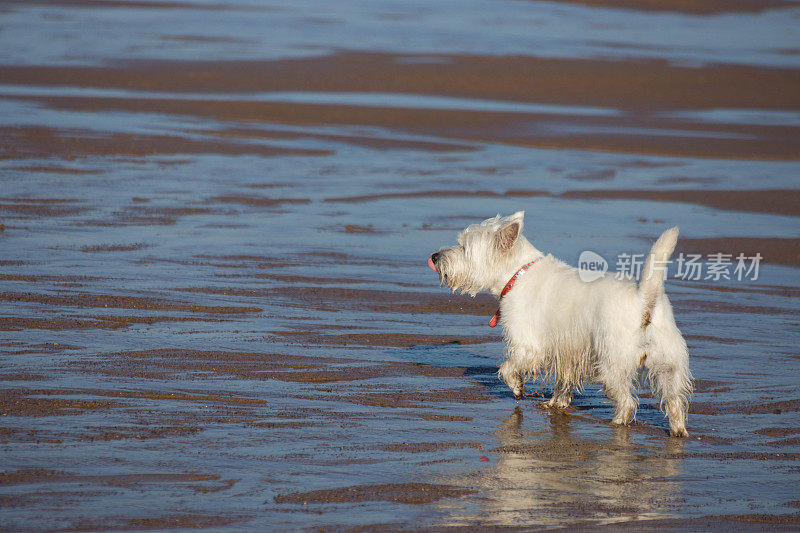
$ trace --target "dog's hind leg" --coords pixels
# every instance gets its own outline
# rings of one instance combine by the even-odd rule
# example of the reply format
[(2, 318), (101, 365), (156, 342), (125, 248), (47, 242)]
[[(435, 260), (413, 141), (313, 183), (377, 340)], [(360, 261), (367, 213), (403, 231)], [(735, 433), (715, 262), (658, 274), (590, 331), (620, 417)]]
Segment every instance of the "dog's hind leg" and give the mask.
[(686, 413), (688, 409), (688, 396), (691, 391), (691, 375), (688, 369), (688, 365), (674, 364), (665, 361), (661, 362), (655, 361), (647, 366), (652, 389), (660, 396), (661, 401), (660, 406), (665, 412), (669, 420), (670, 434), (677, 437), (687, 437), (688, 433), (685, 426), (686, 422)]
[(650, 387), (660, 398), (660, 407), (666, 414), (669, 419), (670, 435), (684, 437), (688, 436), (686, 429), (686, 415), (692, 388), (692, 377), (689, 367), (688, 350), (682, 336), (672, 320), (671, 310), (668, 306), (656, 307), (656, 312), (663, 311), (662, 315), (653, 315), (657, 320), (647, 331), (647, 355), (644, 361)]
[(594, 380), (602, 385), (603, 391), (612, 402), (614, 407), (614, 416), (611, 422), (616, 425), (628, 425), (635, 418), (638, 402), (632, 391), (638, 368), (638, 364), (641, 353), (637, 343), (627, 338), (625, 343), (617, 343), (611, 356), (608, 351), (599, 353), (599, 359), (602, 363), (597, 365)]
[(613, 393), (607, 390), (614, 404), (614, 417), (611, 424), (620, 425), (629, 425), (631, 421), (635, 420), (637, 404), (636, 398), (628, 391), (616, 391)]
[(616, 425), (629, 425), (632, 420), (635, 420), (637, 405), (637, 401), (631, 391), (631, 387), (632, 379), (627, 376), (617, 376), (614, 378), (605, 380), (603, 384), (604, 392), (614, 405), (614, 416), (611, 422)]

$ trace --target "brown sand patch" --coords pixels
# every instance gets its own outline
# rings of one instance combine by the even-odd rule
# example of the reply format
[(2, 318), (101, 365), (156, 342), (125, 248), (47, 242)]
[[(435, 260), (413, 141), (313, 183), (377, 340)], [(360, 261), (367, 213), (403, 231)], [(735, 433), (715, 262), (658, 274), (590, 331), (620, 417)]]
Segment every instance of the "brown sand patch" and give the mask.
[[(102, 359), (103, 363), (87, 362), (74, 362), (69, 365), (71, 369), (106, 375), (148, 377), (164, 379), (173, 374), (185, 375), (190, 372), (210, 373), (240, 379), (267, 380), (315, 384), (393, 378), (407, 376), (446, 377), (459, 377), (464, 375), (465, 369), (461, 367), (445, 367), (403, 362), (384, 362), (339, 358), (263, 353), (163, 349), (106, 354)], [(173, 392), (167, 399), (178, 399)]]
[(470, 448), (476, 450), (483, 450), (483, 445), (478, 442), (421, 442), (419, 443), (407, 443), (389, 444), (378, 446), (378, 449), (391, 452), (410, 453), (428, 453), (441, 451), (456, 448)]
[(774, 452), (744, 451), (726, 452), (704, 451), (685, 451), (681, 450), (672, 450), (664, 452), (654, 452), (652, 456), (666, 459), (671, 458), (680, 459), (693, 458), (727, 462), (736, 460), (749, 461), (766, 461), (789, 462), (800, 460), (800, 453), (790, 452)]
[(209, 201), (223, 203), (234, 204), (258, 207), (273, 207), (285, 204), (307, 204), (311, 201), (306, 198), (271, 198), (259, 196), (219, 196), (208, 199)]
[(101, 252), (113, 252), (136, 251), (147, 247), (147, 244), (143, 243), (134, 243), (132, 244), (119, 244), (97, 245), (89, 245), (81, 247), (81, 251), (86, 253)]
[[(0, 201), (0, 210), (18, 215), (25, 218), (34, 217), (62, 217), (75, 215), (85, 211), (86, 208), (73, 205), (74, 200), (59, 199), (27, 198), (19, 198), (13, 199), (5, 198)], [(2, 159), (2, 154), (0, 154), (0, 159)]]
[[(760, 520), (773, 520), (773, 522), (762, 522), (776, 524), (792, 524), (800, 522), (800, 515), (772, 515), (743, 514), (739, 515), (726, 515), (668, 519), (637, 519), (624, 522), (614, 522), (605, 529), (613, 531), (651, 532), (676, 531), (725, 531), (742, 529), (742, 525), (734, 522), (756, 522)], [(756, 528), (752, 525), (745, 529), (759, 531), (763, 528)], [(595, 529), (599, 528), (593, 525)]]
[(14, 443), (21, 444), (25, 443), (30, 444), (39, 444), (43, 443), (52, 444), (62, 444), (64, 440), (51, 432), (34, 430), (29, 428), (9, 427), (2, 427), (0, 430), (0, 442), (5, 444), (10, 443)]
[[(210, 314), (242, 314), (262, 312), (262, 308), (234, 306), (204, 306), (143, 297), (84, 293), (72, 295), (59, 295), (36, 293), (0, 292), (0, 301), (34, 303), (38, 303), (51, 306), (66, 307), (109, 308), (147, 310), (166, 310), (187, 311)], [(125, 320), (136, 320), (140, 317), (124, 317)], [(108, 317), (109, 321), (114, 317)]]
[(344, 228), (344, 233), (379, 233), (371, 224), (365, 226), (354, 224), (347, 224)]
[(758, 13), (770, 10), (796, 7), (798, 2), (778, 0), (554, 0), (561, 3), (575, 4), (598, 8), (625, 9), (642, 11), (667, 12), (677, 12), (695, 15), (715, 15), (727, 13)]
[(693, 287), (699, 288), (710, 291), (728, 293), (759, 294), (792, 298), (800, 296), (800, 287), (785, 286), (779, 285), (762, 285), (749, 283), (747, 286), (743, 285), (730, 286), (696, 283), (692, 283)]
[(713, 518), (756, 524), (791, 525), (800, 526), (800, 514), (741, 514), (737, 515), (720, 515)]
[(146, 203), (132, 199), (139, 205), (129, 206), (113, 213), (113, 218), (93, 218), (80, 221), (81, 226), (110, 227), (137, 225), (171, 225), (176, 223), (180, 217), (191, 215), (217, 214), (221, 212), (207, 208), (191, 207), (159, 206), (140, 205)]
[(72, 531), (103, 531), (107, 530), (122, 531), (142, 531), (196, 529), (208, 529), (223, 528), (247, 519), (247, 516), (230, 516), (219, 514), (207, 515), (195, 513), (191, 514), (176, 514), (159, 517), (142, 517), (102, 520), (84, 520), (77, 523)]
[(432, 404), (443, 403), (483, 403), (488, 401), (490, 397), (484, 388), (476, 386), (455, 388), (448, 389), (444, 388), (433, 391), (387, 390), (383, 392), (354, 394), (343, 394), (338, 396), (339, 401), (370, 407), (397, 409), (409, 408), (420, 409), (429, 408)]
[(0, 280), (13, 281), (21, 281), (35, 283), (41, 283), (68, 284), (72, 285), (85, 282), (98, 281), (102, 281), (110, 278), (95, 276), (67, 275), (36, 275), (0, 274)]
[(22, 331), (28, 329), (61, 330), (84, 329), (117, 329), (127, 327), (123, 323), (110, 321), (73, 318), (54, 318), (50, 319), (27, 317), (0, 317), (0, 331)]
[[(713, 123), (692, 120), (664, 119), (654, 122), (649, 115), (610, 116), (470, 111), (455, 110), (264, 102), (256, 101), (129, 98), (37, 97), (14, 96), (58, 109), (99, 112), (104, 111), (151, 112), (202, 117), (225, 121), (256, 121), (273, 124), (312, 126), (322, 123), (330, 125), (381, 127), (419, 135), (433, 136), (477, 143), (500, 143), (550, 149), (576, 149), (620, 153), (635, 153), (674, 156), (774, 160), (798, 160), (796, 147), (800, 129), (792, 126)], [(5, 132), (8, 149), (7, 157), (36, 157), (63, 148), (71, 156), (96, 154), (145, 156), (166, 153), (211, 153), (273, 155), (328, 155), (328, 153), (299, 150), (284, 152), (262, 145), (198, 141), (181, 138), (131, 140), (121, 133), (86, 142), (78, 138), (62, 146), (49, 140), (53, 136), (20, 134), (14, 130)], [(659, 129), (659, 135), (650, 134), (653, 128)]]
[[(265, 274), (259, 273), (251, 276), (256, 279), (267, 279), (295, 285), (303, 285), (315, 284), (319, 285), (330, 284), (359, 284), (367, 282), (378, 282), (375, 280), (366, 280), (362, 278), (340, 278), (294, 275)], [(235, 277), (244, 275), (233, 275)], [(219, 277), (226, 277), (224, 274)]]
[(716, 380), (696, 379), (693, 382), (694, 393), (703, 393), (726, 392), (730, 390), (730, 383)]
[(282, 504), (286, 503), (303, 505), (307, 504), (344, 503), (378, 501), (398, 502), (408, 504), (425, 504), (448, 498), (455, 498), (475, 494), (476, 491), (456, 486), (425, 483), (396, 483), (392, 484), (366, 485), (343, 487), (305, 492), (280, 495), (274, 497), (275, 503)]
[(0, 389), (0, 416), (19, 416), (34, 417), (71, 415), (97, 411), (105, 411), (121, 405), (117, 402), (44, 397), (35, 397), (45, 394), (66, 394), (65, 392), (41, 390), (17, 389)]
[(724, 210), (752, 212), (796, 216), (800, 216), (800, 189), (790, 190), (578, 190), (565, 192), (561, 196), (565, 198), (576, 199), (626, 199), (697, 204)]
[(763, 436), (778, 437), (785, 437), (793, 435), (800, 433), (800, 428), (789, 428), (781, 427), (779, 428), (775, 427), (770, 428), (762, 428), (755, 431), (755, 433)]
[(720, 183), (721, 179), (717, 177), (701, 177), (679, 176), (674, 176), (670, 177), (659, 178), (655, 183), (662, 184), (682, 184), (695, 185), (699, 188), (709, 186)]
[[(716, 238), (697, 239), (697, 238), (679, 239), (678, 246), (678, 251), (688, 253), (699, 253), (705, 256), (718, 253), (729, 254), (733, 265), (737, 264), (737, 257), (741, 254), (748, 258), (756, 257), (756, 254), (760, 254), (762, 263), (787, 265), (792, 266), (800, 266), (800, 238), (758, 238), (736, 237), (722, 237)], [(790, 297), (793, 291), (787, 288), (782, 291)], [(749, 267), (751, 260), (747, 258), (744, 264)]]
[(710, 415), (737, 414), (780, 414), (786, 412), (793, 412), (800, 411), (800, 399), (788, 400), (759, 404), (739, 402), (735, 403), (699, 402), (692, 402), (689, 409), (691, 413)]
[(794, 316), (797, 312), (790, 308), (782, 308), (770, 306), (759, 306), (753, 305), (737, 304), (730, 302), (715, 302), (706, 300), (694, 299), (676, 299), (672, 302), (682, 307), (687, 307), (717, 313), (740, 313), (756, 315), (783, 315)]
[[(253, 398), (227, 392), (212, 394), (178, 390), (170, 392), (160, 392), (148, 390), (112, 390), (95, 389), (91, 390), (75, 390), (71, 393), (127, 399), (143, 399), (188, 402), (217, 403), (229, 405), (261, 406), (267, 404), (267, 401), (259, 398)], [(35, 391), (39, 394), (65, 394), (65, 391), (48, 391)]]
[(436, 335), (396, 333), (365, 333), (327, 334), (314, 331), (273, 331), (272, 334), (307, 345), (359, 346), (364, 347), (378, 346), (387, 347), (401, 347), (406, 348), (414, 346), (427, 345), (458, 344), (464, 345), (477, 344), (498, 341), (497, 337), (464, 335), (457, 337), (447, 337)]
[(769, 446), (776, 447), (786, 447), (788, 446), (797, 449), (798, 446), (800, 446), (800, 437), (798, 436), (793, 437), (771, 441), (765, 444)]
[(112, 426), (108, 427), (87, 427), (81, 436), (81, 441), (106, 441), (131, 439), (144, 440), (173, 437), (182, 437), (196, 434), (206, 429), (198, 426)]
[(0, 381), (43, 381), (48, 379), (48, 377), (40, 374), (28, 373), (0, 373)]
[(449, 415), (444, 415), (432, 413), (417, 413), (415, 416), (424, 420), (434, 421), (451, 422), (468, 422), (472, 420), (472, 417), (467, 416)]
[(256, 427), (270, 429), (302, 428), (315, 426), (316, 424), (312, 422), (254, 422), (247, 424), (253, 427)]
[(69, 475), (64, 472), (46, 469), (20, 469), (20, 470), (0, 472), (0, 486), (5, 486), (23, 484), (38, 483), (44, 481), (53, 481), (62, 479)]
[(7, 443), (50, 443), (57, 444), (83, 442), (126, 440), (134, 440), (138, 441), (167, 438), (174, 442), (174, 438), (195, 435), (206, 428), (195, 424), (203, 422), (218, 423), (214, 416), (206, 417), (206, 420), (202, 420), (197, 417), (191, 421), (196, 425), (160, 425), (161, 423), (155, 421), (155, 415), (146, 425), (131, 425), (77, 428), (73, 431), (42, 431), (18, 428), (0, 428), (0, 442)]
[(13, 202), (34, 204), (49, 205), (57, 204), (70, 203), (78, 201), (74, 199), (46, 198), (39, 198), (23, 197), (11, 198), (5, 197), (7, 198), (0, 198), (0, 201), (7, 202)]
[(48, 354), (57, 353), (68, 350), (76, 350), (83, 349), (83, 347), (74, 345), (53, 342), (32, 344), (21, 342), (11, 342), (1, 344), (3, 353), (16, 355), (33, 354)]
[(21, 331), (25, 329), (65, 330), (80, 329), (98, 329), (111, 330), (127, 328), (139, 324), (151, 325), (161, 322), (190, 322), (194, 321), (211, 322), (221, 321), (221, 319), (204, 316), (185, 317), (155, 316), (138, 317), (132, 316), (107, 316), (54, 318), (50, 319), (43, 319), (31, 317), (0, 317), (0, 331)]
[[(45, 469), (20, 469), (0, 472), (0, 486), (21, 485), (52, 482), (62, 483), (67, 482), (92, 483), (120, 487), (134, 487), (152, 484), (200, 483), (205, 484), (221, 482), (228, 486), (230, 480), (220, 480), (220, 475), (191, 472), (167, 473), (142, 473), (99, 475), (83, 475), (70, 472)], [(204, 486), (200, 485), (198, 489), (203, 490)]]
[[(127, 413), (134, 417), (135, 423), (121, 426), (88, 427), (80, 426), (69, 432), (44, 432), (25, 430), (13, 431), (5, 435), (6, 439), (16, 442), (60, 442), (67, 440), (80, 442), (98, 440), (171, 438), (198, 433), (209, 424), (248, 424), (264, 417), (268, 412), (269, 401), (258, 398), (253, 398), (225, 391), (216, 392), (175, 390), (171, 392), (148, 390), (8, 389), (0, 391), (0, 412), (3, 416), (36, 417), (53, 416), (73, 416), (111, 410), (120, 415)], [(181, 411), (182, 406), (190, 406), (191, 411)], [(97, 401), (96, 397), (114, 399)], [(200, 412), (196, 410), (198, 405), (204, 407)]]
[(433, 377), (450, 377), (463, 375), (465, 369), (457, 367), (437, 367), (408, 363), (388, 363), (388, 364), (364, 366), (353, 366), (341, 369), (328, 369), (312, 368), (306, 371), (259, 371), (257, 376), (263, 379), (276, 379), (282, 381), (305, 383), (326, 383), (346, 381), (360, 381), (370, 379), (417, 375)]
[(342, 197), (327, 198), (323, 201), (334, 203), (358, 203), (370, 201), (393, 199), (434, 198), (484, 197), (499, 197), (499, 194), (491, 191), (471, 191), (449, 190), (431, 190), (427, 191), (415, 191), (409, 192), (387, 193)]
[(60, 130), (55, 128), (37, 127), (5, 127), (0, 134), (0, 159), (46, 158), (56, 156), (69, 160), (77, 157), (98, 156), (121, 156), (142, 157), (158, 155), (195, 154), (258, 155), (264, 157), (283, 155), (331, 155), (331, 151), (291, 149), (273, 146), (205, 141), (172, 135), (140, 135), (120, 133), (104, 133), (87, 130)]
[(680, 66), (665, 60), (637, 60), (625, 61), (586, 59), (541, 58), (525, 56), (418, 55), (353, 52), (339, 55), (268, 61), (138, 61), (110, 67), (0, 65), (0, 78), (7, 84), (28, 85), (125, 88), (199, 93), (279, 91), (359, 92), (405, 94), (423, 94), (629, 109), (706, 109), (729, 108), (760, 109), (800, 109), (800, 77), (795, 69), (766, 68), (741, 65), (714, 65), (708, 68)]
[[(307, 308), (313, 306), (317, 308), (323, 307), (327, 310), (367, 310), (390, 313), (416, 313), (425, 314), (434, 313), (483, 315), (490, 316), (496, 311), (497, 303), (495, 298), (484, 294), (474, 298), (463, 295), (442, 294), (402, 291), (391, 291), (320, 286), (290, 286), (265, 289), (245, 289), (206, 287), (175, 289), (181, 291), (272, 299), (279, 297), (290, 301), (292, 306)], [(419, 263), (424, 266), (424, 260)]]

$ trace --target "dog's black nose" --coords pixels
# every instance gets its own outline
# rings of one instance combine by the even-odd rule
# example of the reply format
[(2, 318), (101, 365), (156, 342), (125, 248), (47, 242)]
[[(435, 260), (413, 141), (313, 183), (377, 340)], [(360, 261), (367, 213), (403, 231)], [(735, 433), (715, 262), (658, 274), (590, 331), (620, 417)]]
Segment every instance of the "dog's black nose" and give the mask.
[(438, 252), (431, 254), (431, 259), (434, 264), (436, 264), (437, 263), (440, 256), (440, 253)]

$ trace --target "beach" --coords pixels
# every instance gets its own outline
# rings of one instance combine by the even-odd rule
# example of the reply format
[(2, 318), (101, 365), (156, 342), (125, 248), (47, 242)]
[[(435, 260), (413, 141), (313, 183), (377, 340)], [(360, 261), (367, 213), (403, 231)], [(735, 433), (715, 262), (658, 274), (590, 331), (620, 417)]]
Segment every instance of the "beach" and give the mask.
[[(642, 530), (726, 529), (796, 529), (800, 524), (800, 269), (800, 3), (789, 1), (523, 1), (278, 3), (244, 0), (42, 0), (4, 3), (0, 12), (0, 355), (0, 531), (130, 531), (204, 529), (212, 531), (475, 531), (604, 528)], [(630, 427), (611, 426), (612, 405), (598, 385), (590, 383), (565, 412), (543, 408), (553, 383), (531, 382), (521, 403), (496, 376), (504, 351), (502, 332), (487, 325), (498, 304), (488, 293), (474, 298), (448, 292), (425, 262), (469, 223), (525, 210), (525, 235), (538, 248), (576, 266), (585, 250), (604, 258), (610, 276), (629, 267), (670, 226), (682, 230), (665, 286), (689, 350), (694, 383), (685, 439), (669, 437), (667, 420), (642, 379), (637, 417)]]

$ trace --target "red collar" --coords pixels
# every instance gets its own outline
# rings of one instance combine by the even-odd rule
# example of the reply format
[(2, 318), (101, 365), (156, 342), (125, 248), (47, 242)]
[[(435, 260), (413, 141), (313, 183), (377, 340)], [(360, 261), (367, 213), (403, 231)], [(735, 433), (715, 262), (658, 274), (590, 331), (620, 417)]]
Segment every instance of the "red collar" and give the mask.
[[(501, 291), (500, 298), (504, 297), (511, 289), (514, 285), (519, 277), (527, 271), (536, 261), (535, 260), (524, 265), (519, 269), (515, 273)], [(491, 319), (489, 323), (489, 327), (495, 327), (500, 317), (500, 309), (498, 309)]]

